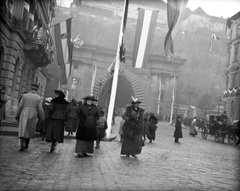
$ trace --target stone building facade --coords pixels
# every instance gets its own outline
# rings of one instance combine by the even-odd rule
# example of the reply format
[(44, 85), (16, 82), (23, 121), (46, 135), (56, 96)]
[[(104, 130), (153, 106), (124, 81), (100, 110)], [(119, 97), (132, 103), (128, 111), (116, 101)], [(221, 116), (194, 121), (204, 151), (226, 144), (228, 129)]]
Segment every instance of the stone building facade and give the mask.
[(230, 117), (234, 120), (240, 120), (240, 12), (238, 12), (228, 20), (227, 25), (228, 28), (230, 32), (230, 40), (228, 44), (228, 54), (226, 68), (225, 72), (226, 78), (226, 89), (223, 94), (224, 96), (223, 100), (227, 114)]
[(6, 117), (13, 117), (17, 107), (20, 96), (25, 92), (29, 91), (31, 84), (36, 83), (40, 85), (38, 92), (40, 96), (44, 96), (45, 88), (46, 84), (50, 79), (46, 66), (52, 63), (53, 59), (53, 52), (51, 48), (53, 44), (53, 40), (51, 36), (51, 30), (47, 28), (51, 26), (52, 20), (55, 15), (54, 8), (56, 4), (55, 0), (46, 1), (32, 0), (2, 0), (0, 3), (0, 59), (0, 86), (6, 89), (7, 102), (6, 105)]

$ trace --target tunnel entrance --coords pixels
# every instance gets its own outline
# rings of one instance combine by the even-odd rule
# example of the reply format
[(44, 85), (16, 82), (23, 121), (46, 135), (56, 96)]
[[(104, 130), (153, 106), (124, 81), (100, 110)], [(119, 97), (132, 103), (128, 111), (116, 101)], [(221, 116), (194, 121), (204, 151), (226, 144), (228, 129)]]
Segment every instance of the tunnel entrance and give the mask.
[[(118, 78), (118, 82), (116, 94), (115, 105), (115, 109), (116, 113), (120, 115), (122, 109), (127, 107), (125, 106), (131, 104), (132, 99), (131, 96), (134, 96), (133, 90), (130, 83), (126, 77), (122, 75), (119, 75)], [(101, 106), (107, 108), (108, 108), (110, 97), (112, 83), (113, 77), (112, 79), (112, 75), (107, 82), (105, 84), (102, 90), (102, 92), (99, 99), (99, 106)]]

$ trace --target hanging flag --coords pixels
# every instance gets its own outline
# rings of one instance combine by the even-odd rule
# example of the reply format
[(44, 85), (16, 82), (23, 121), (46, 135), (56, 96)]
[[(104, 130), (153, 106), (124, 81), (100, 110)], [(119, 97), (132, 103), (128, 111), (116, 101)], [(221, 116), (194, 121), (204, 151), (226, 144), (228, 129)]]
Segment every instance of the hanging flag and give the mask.
[(153, 38), (157, 20), (158, 15), (158, 11), (154, 10), (147, 10), (139, 8), (138, 11), (138, 17), (136, 29), (134, 46), (133, 59), (133, 67), (138, 68), (143, 68), (147, 62), (152, 43)]
[(181, 25), (181, 24), (184, 14), (188, 0), (168, 0), (167, 3), (167, 12), (168, 24), (169, 30), (165, 38), (164, 46), (165, 52), (166, 56), (167, 54), (168, 59), (173, 59), (174, 49), (173, 45), (173, 41)]
[(116, 56), (113, 61), (110, 65), (107, 70), (109, 73), (113, 74), (115, 64), (116, 60)]
[(71, 41), (71, 24), (72, 18), (70, 18), (65, 21), (54, 25), (54, 29), (55, 43), (56, 47), (58, 64), (63, 71), (62, 72), (62, 79), (63, 84), (66, 84), (70, 73), (71, 66), (72, 54), (73, 43)]
[(210, 52), (212, 52), (213, 46), (213, 40), (220, 40), (219, 37), (218, 37), (214, 34), (213, 33), (211, 37), (210, 48)]
[(125, 5), (124, 13), (123, 14), (122, 29), (121, 33), (123, 34), (120, 34), (122, 38), (119, 52), (119, 56), (120, 62), (126, 63), (125, 62), (125, 54), (126, 48), (124, 44), (124, 36), (126, 27), (127, 21), (128, 12), (129, 0), (126, 0)]

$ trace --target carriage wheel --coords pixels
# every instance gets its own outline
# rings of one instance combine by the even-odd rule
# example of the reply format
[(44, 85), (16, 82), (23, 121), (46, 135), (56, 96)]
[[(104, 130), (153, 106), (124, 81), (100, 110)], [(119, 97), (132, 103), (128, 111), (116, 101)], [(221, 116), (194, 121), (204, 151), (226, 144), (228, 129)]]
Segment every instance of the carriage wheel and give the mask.
[(203, 139), (206, 139), (208, 135), (206, 126), (204, 126), (204, 128), (202, 130), (201, 134)]
[(214, 139), (217, 143), (218, 142), (221, 140), (221, 136), (220, 131), (216, 130), (218, 131), (215, 131), (214, 135)]
[(228, 136), (228, 144), (232, 145), (236, 143), (236, 135), (234, 133), (230, 133)]

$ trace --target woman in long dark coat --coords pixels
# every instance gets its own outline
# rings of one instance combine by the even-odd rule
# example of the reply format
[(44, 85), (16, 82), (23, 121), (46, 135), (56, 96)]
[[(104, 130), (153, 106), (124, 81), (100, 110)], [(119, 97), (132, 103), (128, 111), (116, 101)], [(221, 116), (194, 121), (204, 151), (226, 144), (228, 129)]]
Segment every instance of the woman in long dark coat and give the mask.
[(79, 112), (79, 124), (76, 135), (76, 139), (77, 139), (75, 151), (78, 155), (78, 157), (84, 157), (88, 156), (87, 153), (93, 153), (94, 149), (94, 142), (96, 139), (96, 129), (97, 121), (99, 117), (99, 111), (98, 107), (93, 104), (94, 103), (92, 102), (97, 100), (92, 96), (88, 96), (82, 99), (84, 99), (85, 100), (83, 105), (80, 107)]
[(74, 131), (75, 133), (78, 126), (79, 120), (78, 118), (79, 108), (78, 104), (76, 100), (72, 99), (72, 100), (69, 104), (67, 108), (67, 124), (65, 128), (65, 131), (68, 131), (68, 137), (71, 133), (72, 136)]
[(181, 122), (182, 118), (179, 116), (178, 116), (176, 121), (175, 126), (174, 136), (172, 137), (175, 137), (175, 143), (180, 143), (179, 140), (179, 138), (183, 138), (182, 133), (182, 123)]
[(155, 116), (154, 113), (149, 113), (149, 132), (148, 130), (147, 138), (148, 138), (150, 143), (155, 140), (157, 127), (158, 120)]
[(48, 120), (48, 124), (46, 132), (46, 141), (48, 142), (52, 142), (50, 152), (53, 152), (55, 149), (57, 141), (59, 143), (63, 143), (64, 135), (64, 128), (66, 121), (67, 116), (66, 114), (66, 110), (68, 103), (64, 98), (65, 98), (65, 95), (63, 91), (61, 90), (55, 90), (55, 94), (58, 96), (56, 98), (52, 99), (51, 104), (51, 110), (50, 108), (51, 114), (52, 112), (49, 122)]
[(132, 105), (127, 107), (126, 111), (122, 117), (125, 121), (126, 120), (123, 126), (123, 133), (124, 131), (122, 146), (121, 151), (121, 155), (126, 155), (126, 157), (130, 157), (130, 155), (135, 158), (137, 158), (136, 154), (140, 154), (142, 149), (143, 143), (142, 137), (143, 127), (144, 122), (143, 121), (143, 116), (144, 110), (138, 106), (141, 102), (136, 98), (133, 98)]

